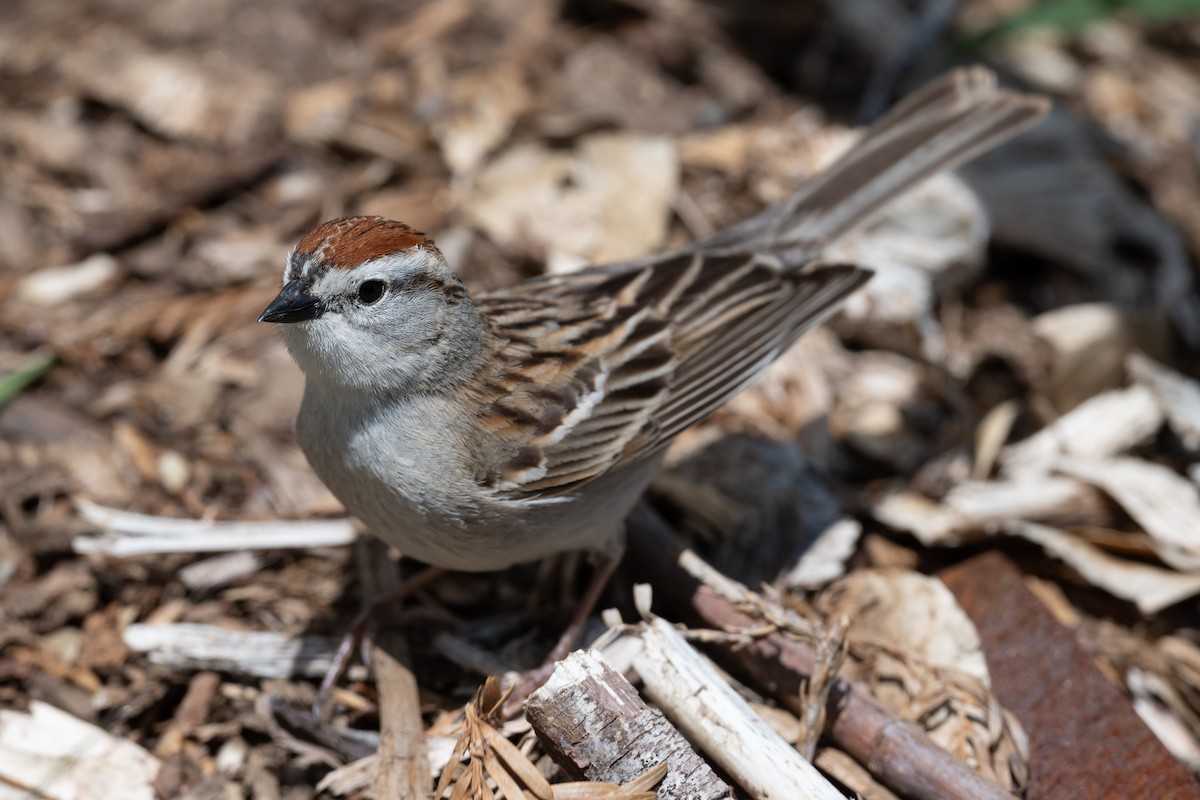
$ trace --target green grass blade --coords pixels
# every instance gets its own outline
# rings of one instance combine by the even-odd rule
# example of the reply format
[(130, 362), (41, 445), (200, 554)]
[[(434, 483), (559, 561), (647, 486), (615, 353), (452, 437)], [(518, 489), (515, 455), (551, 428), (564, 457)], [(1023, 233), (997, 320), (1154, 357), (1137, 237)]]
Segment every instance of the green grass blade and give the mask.
[(53, 352), (46, 350), (38, 350), (29, 355), (25, 363), (12, 372), (0, 378), (0, 406), (4, 405), (23, 390), (49, 371), (58, 359)]

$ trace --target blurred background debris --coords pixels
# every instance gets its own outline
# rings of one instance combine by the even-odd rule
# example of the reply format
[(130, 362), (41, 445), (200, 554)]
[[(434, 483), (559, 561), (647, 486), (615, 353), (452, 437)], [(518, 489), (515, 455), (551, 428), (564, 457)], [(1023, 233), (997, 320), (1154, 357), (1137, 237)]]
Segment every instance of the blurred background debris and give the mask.
[[(832, 697), (928, 738), (999, 790), (1039, 797), (1135, 797), (1105, 777), (1082, 788), (1069, 771), (1096, 761), (1108, 729), (1140, 756), (1125, 763), (1126, 789), (1155, 774), (1155, 797), (1200, 795), (1200, 574), (1200, 4), (1193, 0), (835, 0), (811, 4), (701, 0), (264, 0), (9, 0), (0, 26), (0, 582), (0, 797), (378, 797), (442, 788), (457, 795), (558, 797), (598, 774), (594, 797), (674, 796), (666, 755), (585, 774), (540, 723), (508, 716), (489, 672), (537, 664), (583, 587), (583, 559), (569, 557), (486, 576), (449, 575), (403, 607), (373, 669), (354, 668), (325, 719), (310, 715), (317, 679), (354, 612), (410, 565), (395, 554), (356, 570), (355, 527), (307, 467), (290, 429), (304, 383), (273, 329), (254, 322), (277, 288), (283, 258), (301, 233), (328, 217), (359, 212), (399, 218), (432, 235), (472, 288), (683, 245), (775, 202), (852, 143), (855, 129), (930, 77), (961, 63), (989, 63), (1006, 83), (1053, 98), (1053, 116), (1012, 143), (899, 199), (830, 255), (877, 271), (834, 321), (787, 353), (758, 384), (678, 440), (647, 499), (673, 535), (717, 568), (726, 616), (685, 613), (691, 593), (668, 577), (652, 585), (655, 613), (717, 631), (692, 631), (721, 687), (731, 686), (777, 737), (814, 762), (837, 792), (871, 798), (927, 795), (855, 745)], [(602, 652), (612, 667), (575, 671), (639, 687), (633, 630), (612, 619)], [(685, 746), (673, 713), (630, 701), (630, 718)], [(649, 618), (649, 600), (634, 607), (630, 563), (605, 597), (626, 619)], [(797, 682), (785, 697), (763, 678), (769, 644)], [(1063, 688), (1075, 682), (1109, 698), (1089, 707)], [(719, 764), (699, 746), (687, 758)], [(802, 647), (806, 668), (784, 662)]]

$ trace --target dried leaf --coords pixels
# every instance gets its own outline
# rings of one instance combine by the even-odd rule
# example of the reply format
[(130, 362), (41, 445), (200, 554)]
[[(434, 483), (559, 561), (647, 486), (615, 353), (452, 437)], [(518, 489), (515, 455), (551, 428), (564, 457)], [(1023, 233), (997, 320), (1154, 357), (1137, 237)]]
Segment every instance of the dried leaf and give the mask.
[(484, 740), (522, 782), (539, 798), (550, 798), (552, 791), (549, 783), (542, 775), (531, 761), (514, 745), (491, 726), (484, 723), (481, 727)]
[(488, 752), (483, 755), (484, 768), (489, 776), (495, 781), (500, 792), (506, 800), (525, 800), (525, 796), (513, 777), (499, 762), (493, 752)]
[(951, 668), (976, 677), (986, 684), (989, 679), (981, 641), (974, 625), (942, 581), (911, 571), (866, 569), (855, 571), (821, 593), (817, 601), (818, 607), (828, 619), (846, 618), (852, 621), (848, 636), (858, 641), (886, 643), (932, 666)]

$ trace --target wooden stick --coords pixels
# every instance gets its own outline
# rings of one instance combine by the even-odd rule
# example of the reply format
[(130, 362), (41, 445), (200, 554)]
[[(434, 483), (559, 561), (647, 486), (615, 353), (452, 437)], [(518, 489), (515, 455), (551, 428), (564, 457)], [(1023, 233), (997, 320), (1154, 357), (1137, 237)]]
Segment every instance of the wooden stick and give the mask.
[[(892, 790), (919, 800), (932, 800), (969, 797), (975, 800), (1011, 800), (1011, 795), (982, 777), (934, 743), (921, 729), (897, 718), (870, 698), (843, 681), (837, 681), (829, 696), (827, 735), (838, 747), (853, 756)], [(689, 621), (724, 630), (762, 631), (762, 622), (742, 613), (729, 601), (680, 566), (681, 549), (664, 523), (643, 504), (630, 515), (628, 543), (631, 563), (654, 588), (655, 602), (671, 607), (672, 613)], [(722, 660), (748, 677), (756, 686), (767, 687), (782, 704), (798, 715), (805, 713), (799, 704), (801, 680), (811, 676), (816, 659), (812, 649), (777, 632), (754, 638), (749, 645), (721, 652)], [(747, 588), (725, 578), (728, 588), (751, 594)], [(692, 562), (704, 563), (689, 553)]]
[(159, 624), (130, 624), (123, 633), (123, 642), (135, 652), (147, 653), (152, 663), (163, 665), (177, 672), (206, 670), (264, 678), (320, 677), (330, 668), (337, 643), (324, 637), (313, 636), (291, 637), (281, 633), (237, 631), (196, 623)]
[(524, 712), (547, 751), (572, 779), (624, 784), (659, 763), (667, 763), (667, 774), (656, 791), (659, 799), (715, 800), (732, 797), (732, 790), (693, 749), (686, 739), (665, 719), (661, 712), (646, 705), (629, 682), (594, 651), (577, 651), (559, 663), (545, 684), (528, 698)]
[(392, 632), (382, 633), (373, 652), (372, 667), (379, 689), (380, 743), (377, 755), (378, 770), (375, 782), (375, 796), (381, 798), (425, 797), (433, 784), (425, 745), (425, 736), (420, 710), (418, 686), (408, 663), (408, 649), (402, 635)]
[(793, 747), (783, 740), (726, 682), (708, 660), (689, 645), (682, 635), (661, 618), (653, 618), (642, 631), (643, 651), (634, 659), (634, 666), (644, 683), (647, 694), (687, 736), (755, 798), (803, 798), (807, 800), (845, 800), (844, 795), (832, 786), (824, 776)]
[(314, 521), (213, 522), (146, 515), (106, 507), (78, 498), (76, 504), (83, 517), (90, 523), (104, 530), (100, 536), (78, 536), (71, 542), (75, 552), (83, 554), (94, 553), (117, 556), (181, 552), (205, 552), (336, 546), (351, 543), (357, 536), (349, 519)]
[[(425, 732), (421, 713), (418, 686), (412, 671), (408, 645), (402, 631), (391, 629), (379, 632), (371, 652), (371, 664), (379, 694), (380, 740), (377, 756), (378, 769), (374, 787), (376, 798), (420, 798), (428, 795), (433, 784), (425, 744)], [(377, 539), (360, 540), (360, 563), (363, 573), (364, 600), (380, 596), (400, 585), (397, 567), (387, 556), (386, 547)]]

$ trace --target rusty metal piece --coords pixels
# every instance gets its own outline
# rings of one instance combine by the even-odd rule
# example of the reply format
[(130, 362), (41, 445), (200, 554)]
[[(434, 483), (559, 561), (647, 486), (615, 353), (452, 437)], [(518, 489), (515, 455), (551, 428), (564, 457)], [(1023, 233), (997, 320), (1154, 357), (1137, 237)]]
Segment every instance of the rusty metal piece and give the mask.
[(1125, 695), (1105, 678), (1068, 629), (1058, 624), (1025, 585), (1022, 573), (1005, 557), (992, 551), (943, 571), (939, 574), (980, 631), (996, 698), (1018, 717), (1030, 737), (1030, 779), (1026, 800), (1080, 798), (1090, 800), (1148, 800), (1200, 798), (1200, 786), (1139, 719)]

